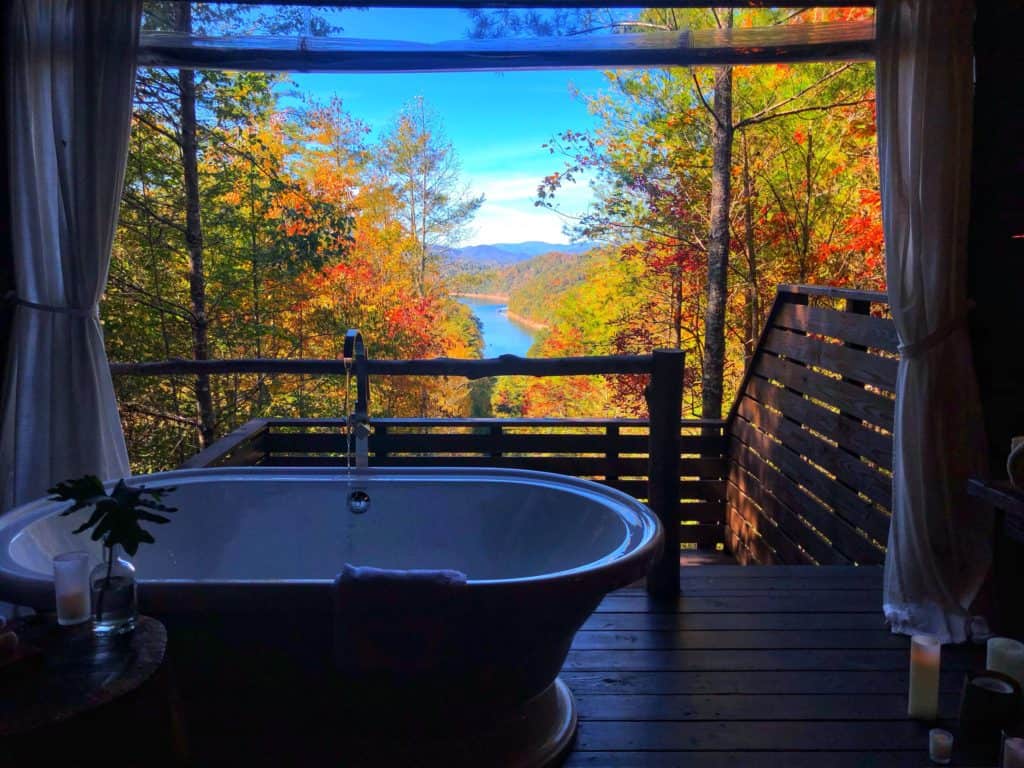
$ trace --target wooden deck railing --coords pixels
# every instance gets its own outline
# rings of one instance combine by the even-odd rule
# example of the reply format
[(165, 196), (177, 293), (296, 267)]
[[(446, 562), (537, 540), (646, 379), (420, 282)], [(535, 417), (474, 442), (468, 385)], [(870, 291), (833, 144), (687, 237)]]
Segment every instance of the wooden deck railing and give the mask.
[(898, 358), (896, 334), (883, 293), (802, 286), (781, 286), (728, 421), (728, 471), (726, 519), (728, 547), (741, 563), (881, 563), (884, 557), (890, 514), (894, 393)]
[[(646, 419), (417, 419), (383, 418), (373, 420), (374, 433), (369, 438), (370, 465), (393, 467), (488, 467), (530, 469), (588, 478), (623, 491), (643, 501), (649, 501), (650, 430)], [(344, 466), (346, 442), (341, 419), (267, 419), (251, 421), (186, 462), (182, 467), (233, 466)], [(675, 517), (681, 523), (680, 549), (715, 549), (723, 542), (724, 456), (724, 421), (684, 420), (679, 431), (679, 473)]]
[[(485, 466), (535, 469), (589, 478), (619, 489), (649, 504), (662, 521), (666, 532), (665, 553), (648, 578), (648, 588), (657, 594), (679, 591), (679, 549), (716, 549), (724, 547), (725, 444), (724, 421), (681, 420), (683, 353), (677, 350), (659, 350), (650, 355), (544, 359), (507, 356), (489, 360), (368, 360), (369, 375), (442, 375), (475, 378), (499, 375), (559, 376), (571, 375), (641, 373), (651, 376), (647, 391), (650, 420), (610, 419), (425, 419), (374, 418), (369, 444), (370, 466)], [(261, 419), (248, 422), (185, 463), (184, 467), (237, 466), (344, 466), (347, 444), (340, 419)], [(176, 360), (153, 363), (112, 364), (113, 374), (153, 376), (238, 373), (345, 374), (343, 362), (327, 360), (241, 360), (201, 361)]]
[[(487, 466), (538, 469), (594, 479), (646, 501), (666, 524), (666, 554), (648, 582), (652, 591), (675, 591), (678, 586), (678, 549), (728, 549), (741, 563), (875, 564), (883, 561), (890, 516), (894, 392), (898, 357), (896, 335), (883, 293), (805, 286), (781, 286), (728, 419), (715, 421), (681, 420), (683, 354), (666, 350), (645, 356), (531, 359), (506, 356), (490, 360), (369, 360), (369, 375), (442, 375), (475, 378), (500, 375), (551, 376), (636, 373), (650, 374), (648, 397), (650, 420), (590, 419), (375, 419), (369, 446), (371, 466)], [(263, 419), (249, 422), (188, 461), (184, 466), (260, 465), (343, 465), (346, 446), (341, 419)], [(114, 375), (177, 375), (250, 373), (344, 375), (344, 363), (333, 360), (170, 361), (111, 365)]]

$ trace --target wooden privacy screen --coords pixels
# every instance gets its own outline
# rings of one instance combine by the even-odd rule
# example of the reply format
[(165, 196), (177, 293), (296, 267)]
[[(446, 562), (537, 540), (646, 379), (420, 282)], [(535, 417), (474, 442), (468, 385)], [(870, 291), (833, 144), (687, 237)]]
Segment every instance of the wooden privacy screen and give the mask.
[[(646, 501), (648, 486), (648, 426), (646, 420), (606, 419), (413, 419), (375, 418), (369, 444), (371, 466), (412, 467), (494, 467), (531, 469), (590, 478)], [(249, 422), (216, 446), (190, 460), (185, 466), (237, 465), (284, 466), (343, 466), (347, 440), (342, 433), (343, 420), (315, 419), (274, 419)], [(723, 544), (724, 454), (724, 421), (682, 421), (680, 437), (680, 477), (679, 492), (680, 546), (684, 549), (717, 549)]]
[(898, 359), (896, 334), (883, 293), (781, 285), (727, 424), (728, 479), (726, 509), (727, 544), (741, 563), (877, 564), (883, 561), (890, 516), (894, 392)]

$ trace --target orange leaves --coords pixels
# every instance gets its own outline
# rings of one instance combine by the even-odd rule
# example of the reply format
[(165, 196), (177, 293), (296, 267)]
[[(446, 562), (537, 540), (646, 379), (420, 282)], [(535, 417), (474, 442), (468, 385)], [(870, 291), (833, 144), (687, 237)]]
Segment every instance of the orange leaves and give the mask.
[(880, 216), (881, 199), (880, 190), (872, 188), (873, 189), (863, 189), (858, 190), (858, 196), (862, 205), (876, 208)]

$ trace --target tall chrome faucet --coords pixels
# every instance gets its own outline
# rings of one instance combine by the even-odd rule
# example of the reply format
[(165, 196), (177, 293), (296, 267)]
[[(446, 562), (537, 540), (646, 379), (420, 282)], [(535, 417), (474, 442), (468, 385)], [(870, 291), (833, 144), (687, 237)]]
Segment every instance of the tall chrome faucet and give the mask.
[(368, 438), (372, 431), (368, 411), (369, 389), (367, 358), (363, 339), (359, 330), (349, 329), (345, 335), (343, 354), (344, 360), (352, 365), (356, 379), (356, 400), (353, 412), (347, 415), (347, 423), (349, 432), (354, 438), (355, 465), (357, 469), (368, 468)]

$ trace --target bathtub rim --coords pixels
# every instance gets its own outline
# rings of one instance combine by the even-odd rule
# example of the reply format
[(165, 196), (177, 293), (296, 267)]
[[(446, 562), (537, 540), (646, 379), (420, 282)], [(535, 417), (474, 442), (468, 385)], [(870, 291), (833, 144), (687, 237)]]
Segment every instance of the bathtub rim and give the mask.
[[(490, 477), (508, 482), (518, 480), (598, 495), (614, 503), (612, 509), (622, 520), (624, 508), (634, 516), (633, 524), (640, 529), (639, 540), (619, 556), (590, 562), (574, 568), (541, 574), (499, 579), (468, 579), (467, 583), (474, 591), (503, 590), (512, 587), (527, 589), (549, 589), (553, 586), (601, 581), (605, 592), (625, 586), (644, 576), (649, 562), (658, 555), (664, 536), (662, 523), (649, 507), (622, 491), (582, 478), (535, 470), (481, 467), (372, 467), (367, 470), (352, 470), (352, 479), (397, 476), (427, 479), (441, 477), (485, 480)], [(52, 608), (53, 579), (20, 566), (8, 553), (13, 536), (39, 519), (62, 510), (60, 504), (44, 497), (15, 508), (0, 516), (0, 598), (37, 608)], [(288, 590), (293, 598), (298, 590), (305, 594), (328, 593), (334, 578), (298, 579), (146, 579), (144, 575), (139, 579), (141, 603), (172, 608), (171, 596), (152, 594), (183, 588), (205, 591), (211, 602), (210, 609), (223, 602), (216, 597), (236, 596), (248, 590), (268, 595), (278, 590)], [(269, 479), (278, 474), (283, 479), (306, 476), (332, 479), (345, 479), (345, 468), (323, 467), (258, 467), (217, 467), (175, 470), (125, 478), (129, 485), (172, 484), (178, 479), (253, 476)], [(103, 484), (109, 491), (118, 481), (110, 480)], [(147, 592), (156, 600), (145, 599)]]

